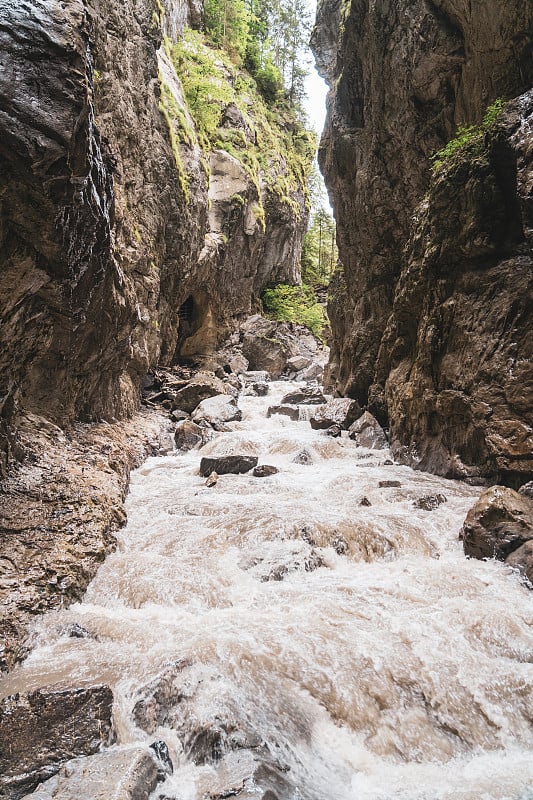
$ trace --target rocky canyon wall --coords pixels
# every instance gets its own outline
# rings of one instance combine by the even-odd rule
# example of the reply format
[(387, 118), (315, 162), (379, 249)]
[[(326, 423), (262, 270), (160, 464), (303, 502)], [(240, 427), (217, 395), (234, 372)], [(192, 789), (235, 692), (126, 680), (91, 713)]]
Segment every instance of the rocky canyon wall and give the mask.
[[(474, 3), (463, 0), (389, 0), (321, 1), (312, 43), (319, 69), (329, 83), (328, 116), (319, 155), (337, 221), (341, 267), (329, 292), (333, 336), (330, 378), (339, 392), (353, 396), (389, 425), (394, 452), (412, 465), (446, 475), (472, 478), (494, 476), (512, 484), (525, 481), (533, 472), (532, 447), (531, 301), (530, 96), (524, 93), (533, 85), (533, 2)], [(487, 108), (498, 99), (514, 99), (491, 129), (436, 170), (430, 157), (454, 136), (458, 126), (481, 124)]]
[[(221, 150), (216, 155), (203, 153), (174, 68), (161, 45), (180, 38), (185, 25), (201, 25), (203, 9), (199, 0), (67, 0), (0, 0), (0, 401), (1, 473), (18, 454), (16, 431), (18, 416), (29, 411), (63, 425), (75, 419), (91, 420), (127, 417), (137, 408), (141, 377), (158, 362), (170, 364), (188, 337), (184, 356), (207, 352), (226, 331), (233, 316), (250, 313), (258, 293), (273, 280), (298, 281), (301, 243), (306, 221), (304, 178), (290, 204), (280, 204), (263, 181), (254, 187), (242, 168)], [(262, 211), (258, 222), (250, 211), (259, 203)], [(237, 182), (240, 188), (239, 203), (231, 194)]]

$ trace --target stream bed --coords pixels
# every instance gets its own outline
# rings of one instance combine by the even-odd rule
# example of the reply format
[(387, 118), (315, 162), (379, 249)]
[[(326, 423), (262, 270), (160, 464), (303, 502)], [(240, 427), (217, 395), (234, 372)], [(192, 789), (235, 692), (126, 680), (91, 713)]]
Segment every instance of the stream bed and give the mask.
[[(175, 771), (154, 791), (153, 800), (200, 800), (233, 796), (271, 800), (528, 800), (533, 797), (533, 596), (508, 566), (465, 559), (458, 536), (465, 517), (481, 490), (386, 462), (389, 452), (359, 448), (345, 436), (334, 439), (302, 422), (265, 414), (295, 384), (272, 382), (269, 397), (239, 397), (243, 418), (199, 450), (151, 458), (132, 475), (127, 526), (120, 532), (118, 549), (101, 567), (81, 603), (40, 619), (34, 632), (34, 648), (27, 660), (0, 682), (1, 695), (59, 683), (80, 686), (104, 683), (113, 688), (116, 747), (163, 740), (169, 748)], [(273, 476), (223, 475), (212, 488), (197, 474), (201, 455), (250, 454), (280, 470)], [(447, 499), (431, 511), (413, 505), (419, 497), (442, 495)], [(88, 633), (75, 639), (64, 632), (74, 623)], [(379, 482), (400, 482), (399, 486), (380, 487)]]

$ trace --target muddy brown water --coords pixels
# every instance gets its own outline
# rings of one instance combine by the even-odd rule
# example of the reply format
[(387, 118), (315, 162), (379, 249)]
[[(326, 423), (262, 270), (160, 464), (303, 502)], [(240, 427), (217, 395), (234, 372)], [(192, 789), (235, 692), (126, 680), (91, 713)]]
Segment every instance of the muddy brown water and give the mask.
[[(521, 800), (533, 797), (533, 634), (533, 596), (508, 566), (465, 559), (457, 533), (480, 490), (384, 462), (389, 453), (358, 448), (347, 438), (333, 439), (285, 417), (266, 418), (266, 408), (279, 400), (292, 384), (274, 383), (267, 398), (240, 397), (243, 420), (196, 452), (152, 458), (133, 474), (127, 506), (129, 521), (116, 552), (101, 567), (82, 603), (38, 620), (34, 633), (35, 647), (27, 661), (0, 682), (1, 695), (60, 682), (75, 685), (107, 681), (114, 690), (117, 745), (163, 739), (170, 748), (176, 772), (155, 792), (177, 800), (196, 800), (243, 785), (242, 797), (264, 797), (265, 786), (254, 766), (262, 760), (280, 777), (279, 800)], [(169, 717), (147, 734), (137, 726), (132, 711), (148, 684), (178, 661), (181, 701)], [(279, 474), (261, 479), (249, 475), (223, 475), (211, 489), (198, 474), (200, 456), (247, 453), (279, 468)], [(231, 732), (208, 757), (197, 757), (191, 743), (199, 731), (208, 736), (213, 729)], [(417, 497), (443, 493), (448, 501), (430, 512), (412, 506)], [(90, 632), (88, 638), (70, 638), (64, 631), (75, 622)], [(400, 480), (401, 487), (378, 488), (382, 480)], [(304, 448), (312, 463), (293, 461)], [(359, 505), (364, 496), (372, 505)]]

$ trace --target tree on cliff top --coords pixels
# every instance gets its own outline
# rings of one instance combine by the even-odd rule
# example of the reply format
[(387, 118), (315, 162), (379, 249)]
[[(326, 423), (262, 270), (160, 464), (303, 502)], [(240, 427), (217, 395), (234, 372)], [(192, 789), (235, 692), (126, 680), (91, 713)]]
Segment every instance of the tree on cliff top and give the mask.
[(225, 50), (237, 66), (243, 64), (255, 79), (261, 92), (268, 102), (273, 103), (284, 93), (292, 107), (300, 106), (304, 96), (304, 81), (308, 72), (306, 55), (311, 28), (311, 17), (304, 0), (205, 0), (205, 28), (210, 41), (217, 47)]

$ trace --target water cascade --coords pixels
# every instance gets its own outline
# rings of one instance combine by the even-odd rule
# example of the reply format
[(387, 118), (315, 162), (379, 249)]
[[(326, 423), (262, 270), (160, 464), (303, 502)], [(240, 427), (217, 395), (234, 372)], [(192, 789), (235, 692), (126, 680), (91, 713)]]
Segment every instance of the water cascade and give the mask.
[[(387, 452), (359, 448), (345, 435), (335, 440), (307, 423), (265, 413), (292, 385), (273, 382), (267, 398), (240, 396), (243, 419), (197, 450), (149, 459), (133, 476), (128, 504), (128, 523), (121, 533), (119, 548), (101, 567), (82, 603), (40, 619), (35, 626), (31, 656), (0, 683), (2, 696), (40, 686), (109, 684), (114, 692), (115, 748), (162, 739), (168, 746), (175, 770), (152, 796), (183, 800), (224, 797), (317, 800), (526, 800), (533, 797), (532, 719), (533, 649), (531, 595), (508, 566), (465, 560), (457, 534), (480, 489), (390, 464)], [(223, 475), (209, 488), (197, 472), (201, 455), (248, 454), (280, 469), (272, 476)], [(432, 511), (414, 505), (419, 498), (441, 495)], [(67, 635), (74, 623), (88, 633), (81, 639)]]

